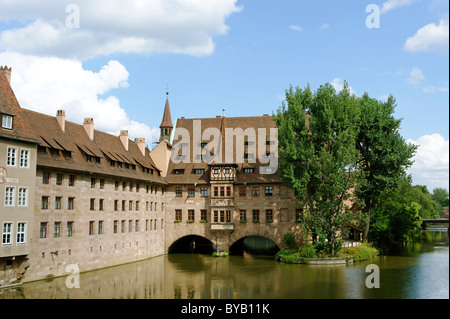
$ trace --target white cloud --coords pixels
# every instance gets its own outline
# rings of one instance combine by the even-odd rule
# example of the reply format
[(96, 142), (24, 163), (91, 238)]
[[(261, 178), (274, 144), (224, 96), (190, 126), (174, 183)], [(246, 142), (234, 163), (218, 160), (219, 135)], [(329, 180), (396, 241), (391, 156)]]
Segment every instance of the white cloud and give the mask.
[(400, 7), (405, 6), (412, 4), (415, 0), (389, 0), (385, 2), (384, 2), (382, 6), (381, 13), (385, 13), (392, 10)]
[[(342, 79), (335, 77), (330, 83), (338, 93), (339, 92), (344, 88), (344, 82)], [(356, 93), (352, 87), (350, 86), (348, 86), (349, 90), (350, 90), (350, 94), (355, 94), (356, 96)]]
[(303, 30), (303, 28), (297, 25), (290, 25), (289, 28), (295, 31), (299, 31), (299, 32)]
[(418, 85), (422, 83), (422, 82), (426, 80), (421, 69), (417, 67), (413, 67), (409, 74), (409, 76), (406, 80), (409, 84), (414, 85)]
[(324, 23), (320, 26), (320, 30), (325, 30), (330, 28), (330, 25), (326, 23)]
[(439, 24), (431, 23), (419, 29), (415, 35), (407, 39), (404, 45), (404, 50), (411, 52), (426, 52), (439, 51), (443, 53), (448, 52), (449, 48), (449, 19), (447, 14), (446, 18), (440, 20)]
[(98, 73), (83, 69), (81, 61), (49, 57), (28, 56), (23, 54), (3, 52), (0, 56), (1, 65), (12, 66), (12, 87), (19, 102), (22, 107), (50, 115), (55, 117), (57, 109), (65, 109), (67, 120), (77, 123), (82, 124), (85, 117), (94, 117), (95, 128), (118, 136), (121, 130), (128, 130), (131, 138), (145, 137), (148, 145), (154, 137), (159, 135), (159, 129), (151, 128), (140, 122), (130, 119), (125, 110), (120, 106), (120, 102), (117, 97), (108, 94), (111, 90), (128, 87), (128, 78), (129, 74), (125, 67), (117, 61), (112, 60), (102, 67)]
[(167, 52), (188, 54), (196, 56), (209, 55), (214, 51), (213, 36), (226, 34), (229, 28), (224, 21), (232, 14), (243, 9), (236, 6), (237, 0), (186, 0), (131, 0), (126, 2), (119, 0), (80, 0), (75, 3), (79, 9), (80, 28), (71, 28), (65, 21), (72, 16), (72, 11), (66, 12), (66, 7), (74, 1), (62, 0), (41, 0), (39, 4), (25, 0), (0, 0), (0, 21), (20, 20), (25, 26), (3, 31), (0, 35), (0, 49), (35, 55), (54, 55), (67, 58), (87, 59), (102, 55), (107, 56), (114, 53), (152, 53)]
[(415, 161), (411, 168), (407, 171), (412, 175), (414, 184), (426, 185), (430, 191), (437, 187), (441, 187), (449, 189), (449, 140), (445, 140), (440, 134), (433, 134), (429, 135), (424, 135), (415, 141), (410, 139), (406, 141), (419, 146), (417, 152), (413, 159)]
[(428, 84), (426, 85), (423, 83), (428, 81), (427, 80), (423, 73), (421, 69), (417, 67), (413, 67), (409, 74), (409, 76), (406, 80), (407, 83), (415, 87), (420, 88), (423, 92), (428, 93), (444, 93), (449, 91), (448, 84), (448, 83), (444, 86), (437, 86)]

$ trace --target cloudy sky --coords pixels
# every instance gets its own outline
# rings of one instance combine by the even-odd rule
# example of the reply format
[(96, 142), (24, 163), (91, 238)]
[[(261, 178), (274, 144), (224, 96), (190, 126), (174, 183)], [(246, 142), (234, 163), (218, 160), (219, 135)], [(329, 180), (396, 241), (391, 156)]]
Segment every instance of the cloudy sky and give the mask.
[(149, 148), (158, 134), (168, 86), (172, 117), (214, 117), (221, 114), (224, 107), (226, 116), (248, 116), (274, 112), (281, 104), (286, 90), (290, 85), (304, 87), (309, 83), (313, 89), (327, 82), (339, 90), (346, 80), (356, 96), (368, 91), (370, 96), (384, 101), (391, 93), (397, 100), (396, 117), (403, 119), (401, 133), (408, 142), (420, 145), (411, 173), (415, 184), (427, 185), (430, 190), (436, 187), (449, 187), (449, 9), (447, 0), (383, 0), (379, 1), (329, 0), (315, 1), (281, 0), (147, 0), (77, 0), (0, 0), (0, 65), (13, 66), (12, 85), (21, 106), (55, 116), (57, 109), (66, 109), (67, 119), (81, 124), (84, 117), (93, 117), (96, 128), (115, 134), (122, 129), (128, 129), (132, 138), (145, 137)]

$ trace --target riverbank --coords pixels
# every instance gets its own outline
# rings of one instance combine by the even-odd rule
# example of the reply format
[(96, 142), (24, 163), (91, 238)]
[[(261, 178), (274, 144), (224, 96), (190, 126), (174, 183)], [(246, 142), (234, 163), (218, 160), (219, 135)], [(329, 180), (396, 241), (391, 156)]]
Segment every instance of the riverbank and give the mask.
[(322, 254), (318, 254), (311, 244), (307, 244), (299, 247), (298, 249), (285, 249), (278, 252), (275, 256), (275, 260), (285, 263), (294, 264), (334, 264), (351, 263), (355, 261), (359, 261), (368, 260), (380, 254), (378, 253), (380, 252), (369, 244), (363, 244), (353, 247), (343, 247), (337, 254), (333, 256)]

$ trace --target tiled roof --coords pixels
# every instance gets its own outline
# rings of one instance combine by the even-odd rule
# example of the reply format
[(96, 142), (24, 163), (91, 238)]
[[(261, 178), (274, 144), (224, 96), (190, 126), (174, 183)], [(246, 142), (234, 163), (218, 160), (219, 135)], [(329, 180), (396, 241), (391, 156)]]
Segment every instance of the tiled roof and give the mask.
[(23, 115), (23, 110), (20, 106), (11, 87), (9, 82), (4, 73), (0, 73), (0, 113), (14, 116), (13, 117), (13, 125), (12, 129), (5, 129), (0, 127), (0, 137), (9, 138), (28, 142), (37, 143), (37, 138), (32, 129), (30, 125)]
[[(264, 115), (265, 116), (243, 117), (226, 117), (206, 118), (188, 119), (182, 118), (177, 120), (177, 129), (182, 128), (186, 129), (190, 135), (190, 159), (185, 163), (175, 163), (170, 160), (166, 181), (170, 183), (181, 184), (190, 184), (192, 183), (205, 184), (209, 183), (210, 168), (209, 164), (215, 163), (207, 163), (202, 160), (201, 163), (194, 163), (194, 156), (192, 146), (194, 142), (193, 139), (194, 121), (200, 121), (202, 136), (205, 129), (210, 128), (217, 128), (224, 135), (226, 128), (233, 129), (240, 128), (244, 131), (249, 128), (253, 128), (258, 135), (258, 128), (266, 128), (266, 139), (269, 140), (270, 128), (277, 128), (272, 116)], [(260, 163), (255, 153), (256, 163), (248, 163), (247, 159), (243, 164), (236, 161), (236, 140), (233, 143), (233, 161), (226, 164), (235, 164), (237, 168), (235, 183), (279, 183), (281, 180), (278, 170), (275, 174), (260, 174), (259, 169), (268, 165)], [(181, 140), (181, 136), (177, 136), (178, 132), (175, 132), (173, 144), (174, 146)], [(195, 168), (205, 168), (204, 174), (194, 174)], [(244, 173), (244, 168), (254, 168), (254, 173)], [(184, 174), (174, 174), (174, 169), (184, 169)], [(225, 152), (225, 143), (222, 143), (222, 151)], [(268, 151), (270, 146), (263, 145), (264, 149)], [(210, 142), (210, 140), (200, 140), (205, 143)], [(249, 149), (247, 145), (244, 152)], [(259, 144), (256, 139), (255, 144)]]
[(162, 122), (161, 123), (160, 128), (164, 127), (173, 128), (173, 126), (171, 118), (170, 108), (169, 104), (169, 100), (167, 98), (165, 105)]
[[(71, 158), (66, 160), (63, 156), (55, 157), (48, 153), (44, 154), (38, 154), (37, 163), (38, 166), (73, 170), (133, 179), (164, 184), (167, 184), (157, 173), (159, 170), (151, 159), (147, 147), (145, 150), (146, 156), (143, 156), (137, 144), (129, 140), (128, 152), (124, 147), (119, 137), (98, 130), (94, 130), (94, 140), (90, 140), (83, 126), (69, 121), (65, 121), (65, 131), (62, 131), (56, 118), (40, 113), (24, 109), (23, 110), (25, 117), (38, 137), (40, 146), (48, 147), (71, 152)], [(117, 167), (108, 165), (110, 160), (137, 165), (135, 170)], [(100, 163), (92, 162), (88, 162), (82, 153), (92, 156), (100, 158)], [(153, 170), (153, 175), (142, 171), (141, 166)]]

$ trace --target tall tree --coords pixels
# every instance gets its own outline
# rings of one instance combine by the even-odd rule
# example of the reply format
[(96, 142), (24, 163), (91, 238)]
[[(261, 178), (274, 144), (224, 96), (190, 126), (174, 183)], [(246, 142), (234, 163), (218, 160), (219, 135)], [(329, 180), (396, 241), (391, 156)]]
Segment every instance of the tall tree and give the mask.
[(360, 179), (361, 172), (359, 168), (360, 159), (358, 151), (355, 147), (360, 116), (358, 100), (355, 96), (350, 94), (347, 83), (338, 95), (332, 86), (327, 83), (319, 88), (316, 92), (312, 93), (309, 85), (303, 90), (297, 87), (294, 91), (292, 86), (286, 92), (286, 98), (287, 106), (284, 102), (274, 117), (278, 127), (279, 151), (279, 166), (283, 182), (295, 190), (299, 200), (305, 207), (303, 223), (315, 240), (316, 235), (323, 240), (327, 238), (326, 253), (334, 254), (339, 245), (339, 235), (349, 221), (350, 207), (345, 206), (345, 199), (353, 197), (351, 191), (357, 184)]
[(367, 241), (370, 223), (371, 210), (379, 203), (380, 196), (383, 191), (396, 188), (400, 180), (406, 176), (406, 170), (412, 163), (411, 159), (415, 153), (417, 147), (406, 143), (399, 131), (401, 120), (394, 118), (395, 105), (395, 100), (391, 95), (385, 103), (369, 97), (366, 92), (359, 100), (360, 104), (361, 117), (358, 136), (356, 142), (356, 149), (361, 153), (361, 167), (365, 173), (365, 179), (359, 183), (356, 189), (356, 194), (363, 202), (363, 210), (367, 218), (364, 234), (364, 240)]

